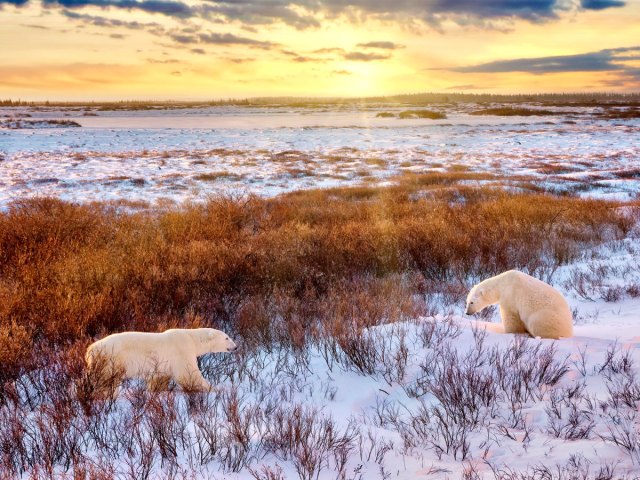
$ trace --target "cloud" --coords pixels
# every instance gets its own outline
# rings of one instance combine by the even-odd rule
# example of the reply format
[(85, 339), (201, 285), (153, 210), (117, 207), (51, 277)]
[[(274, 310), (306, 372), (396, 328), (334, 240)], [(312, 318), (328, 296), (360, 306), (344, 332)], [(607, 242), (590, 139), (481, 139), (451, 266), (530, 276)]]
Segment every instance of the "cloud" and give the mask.
[(351, 72), (347, 70), (333, 70), (331, 73), (335, 75), (352, 75), (352, 72)]
[(198, 38), (201, 43), (210, 44), (235, 45), (247, 45), (267, 49), (275, 46), (276, 44), (271, 42), (255, 40), (250, 38), (237, 36), (230, 33), (218, 33), (213, 32), (205, 34), (199, 34)]
[(238, 21), (244, 24), (253, 25), (263, 25), (281, 22), (299, 29), (305, 29), (311, 27), (320, 27), (320, 22), (311, 14), (303, 14), (290, 7), (305, 7), (306, 2), (316, 4), (316, 2), (275, 0), (224, 0), (211, 2), (200, 9), (205, 15), (218, 15), (229, 21)]
[(109, 7), (120, 8), (128, 10), (136, 9), (151, 13), (155, 13), (182, 18), (194, 17), (195, 13), (191, 7), (184, 3), (172, 0), (143, 0), (139, 1), (135, 0), (43, 0), (43, 4), (48, 6), (57, 5), (70, 9), (81, 8), (88, 6), (93, 6), (105, 8)]
[[(557, 18), (560, 11), (600, 10), (623, 6), (628, 2), (621, 0), (542, 0), (396, 0), (392, 2), (383, 0), (189, 0), (188, 4), (180, 0), (40, 0), (49, 7), (59, 6), (69, 9), (77, 9), (90, 6), (131, 10), (135, 9), (180, 18), (201, 17), (211, 22), (224, 23), (234, 22), (245, 28), (251, 29), (255, 25), (267, 25), (282, 23), (300, 30), (320, 27), (323, 18), (332, 18), (341, 15), (354, 22), (373, 17), (389, 21), (397, 21), (403, 24), (419, 22), (436, 29), (442, 29), (443, 22), (452, 21), (463, 27), (470, 26), (505, 30), (505, 25), (516, 19), (537, 22), (547, 21)], [(39, 0), (0, 0), (0, 4), (24, 5), (30, 1), (35, 2)], [(387, 42), (369, 42), (383, 44)]]
[(195, 54), (201, 55), (205, 55), (206, 53), (206, 51), (204, 49), (200, 48), (192, 48), (190, 51)]
[(400, 45), (390, 41), (374, 41), (370, 42), (357, 44), (358, 47), (367, 48), (383, 49), (392, 50), (398, 49), (405, 48), (404, 45)]
[(149, 58), (148, 57), (147, 62), (151, 64), (174, 64), (181, 63), (179, 60), (175, 59), (157, 59)]
[(76, 13), (76, 12), (68, 10), (63, 10), (61, 13), (67, 18), (81, 21), (85, 23), (97, 26), (111, 28), (120, 27), (137, 30), (148, 28), (156, 28), (160, 27), (160, 24), (153, 22), (146, 23), (135, 21), (127, 21), (100, 16)]
[(279, 52), (288, 57), (291, 57), (291, 61), (298, 63), (305, 63), (312, 62), (325, 63), (330, 59), (325, 58), (309, 56), (310, 55), (303, 55), (291, 50), (281, 49)]
[(255, 58), (246, 57), (244, 58), (236, 57), (235, 57), (223, 59), (233, 63), (240, 64), (245, 63), (252, 62), (256, 60)]
[(387, 59), (391, 57), (391, 55), (387, 55), (375, 53), (355, 52), (348, 52), (343, 55), (344, 60), (357, 61), (368, 61), (383, 60)]
[[(145, 23), (134, 21), (128, 21), (94, 15), (79, 13), (69, 10), (63, 10), (62, 13), (65, 17), (101, 27), (118, 27), (127, 28), (135, 30), (146, 29), (151, 33), (158, 36), (171, 38), (173, 41), (184, 45), (197, 44), (236, 45), (244, 45), (267, 49), (277, 45), (271, 42), (265, 42), (246, 37), (242, 37), (228, 33), (217, 33), (209, 32), (202, 33), (198, 27), (188, 26), (182, 28), (178, 30), (168, 31), (158, 23), (153, 22)], [(203, 54), (206, 52), (200, 48), (192, 48), (193, 53)]]
[(601, 10), (614, 7), (622, 7), (626, 5), (626, 1), (616, 0), (581, 0), (581, 4), (582, 8), (586, 9), (597, 10)]
[(630, 58), (620, 54), (631, 52), (640, 52), (640, 47), (631, 47), (618, 49), (607, 49), (596, 52), (572, 55), (501, 60), (470, 66), (466, 66), (448, 69), (452, 71), (467, 73), (491, 73), (524, 72), (535, 74), (540, 74), (566, 72), (583, 72), (624, 70), (625, 66), (620, 62)]
[(171, 39), (178, 43), (185, 44), (199, 43), (198, 42), (198, 37), (197, 37), (193, 35), (186, 35), (178, 33), (170, 35)]
[(343, 53), (344, 49), (336, 47), (332, 48), (323, 48), (315, 50), (311, 53), (321, 54), (332, 53)]
[(446, 70), (464, 73), (497, 73), (520, 72), (541, 75), (555, 73), (580, 72), (606, 72), (616, 74), (618, 78), (624, 78), (627, 85), (630, 81), (636, 84), (636, 88), (640, 87), (640, 69), (632, 63), (640, 59), (640, 46), (608, 49), (583, 54), (502, 60), (477, 65), (452, 68)]
[(50, 30), (50, 28), (46, 26), (33, 24), (22, 24), (22, 26), (29, 28), (43, 30)]
[[(300, 29), (319, 26), (318, 15), (352, 14), (356, 12), (388, 19), (393, 18), (416, 18), (430, 24), (437, 24), (446, 19), (457, 19), (467, 24), (473, 23), (470, 17), (482, 19), (517, 18), (533, 21), (555, 18), (558, 10), (566, 8), (566, 1), (562, 0), (396, 0), (392, 2), (380, 0), (211, 0), (207, 11), (220, 15), (229, 20), (234, 20), (250, 24), (272, 23), (278, 20)], [(362, 15), (351, 15), (350, 18), (358, 18)], [(604, 0), (582, 0), (595, 2)], [(608, 0), (612, 3), (617, 0)]]

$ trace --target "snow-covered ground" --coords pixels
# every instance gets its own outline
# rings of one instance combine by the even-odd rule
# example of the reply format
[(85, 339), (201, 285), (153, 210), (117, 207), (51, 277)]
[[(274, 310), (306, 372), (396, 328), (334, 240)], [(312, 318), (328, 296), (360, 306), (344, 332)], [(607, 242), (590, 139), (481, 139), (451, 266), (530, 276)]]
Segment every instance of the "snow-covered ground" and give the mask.
[[(492, 333), (491, 323), (462, 315), (464, 304), (442, 307), (448, 314), (375, 327), (363, 332), (375, 348), (371, 372), (364, 374), (345, 358), (344, 363), (327, 361), (322, 346), (312, 351), (300, 364), (278, 369), (279, 352), (261, 359), (260, 379), (256, 384), (242, 375), (216, 376), (216, 367), (208, 371), (214, 379), (260, 406), (259, 394), (288, 385), (289, 393), (277, 399), (281, 404), (300, 404), (318, 409), (320, 415), (333, 418), (341, 433), (355, 426), (362, 432), (341, 477), (336, 464), (329, 456), (319, 478), (395, 478), (408, 480), (420, 478), (640, 478), (640, 293), (624, 293), (611, 302), (609, 288), (640, 286), (640, 247), (636, 239), (609, 243), (584, 253), (583, 260), (555, 271), (550, 281), (566, 295), (577, 319), (573, 338), (556, 341), (526, 338), (518, 335)], [(269, 455), (255, 464), (282, 467), (285, 478), (297, 478), (294, 462)], [(584, 290), (592, 292), (592, 298), (581, 296), (582, 288), (573, 282), (576, 277), (595, 268), (599, 273)], [(500, 366), (515, 374), (512, 380), (500, 377)], [(461, 403), (446, 409), (446, 401)], [(233, 359), (223, 362), (233, 369)], [(228, 478), (248, 478), (243, 473)], [(630, 448), (615, 444), (614, 438)]]
[[(201, 366), (206, 377), (221, 388), (195, 405), (182, 394), (171, 393), (164, 397), (181, 417), (170, 420), (182, 430), (166, 433), (166, 458), (152, 458), (153, 477), (196, 471), (196, 478), (259, 479), (575, 478), (640, 478), (640, 248), (636, 231), (623, 240), (616, 240), (584, 252), (579, 260), (556, 271), (545, 279), (565, 293), (575, 314), (575, 337), (555, 341), (492, 333), (483, 322), (462, 316), (463, 305), (435, 305), (438, 315), (361, 330), (362, 343), (354, 347), (327, 339), (302, 351), (253, 349), (239, 354), (206, 357)], [(446, 171), (455, 167), (507, 177), (523, 176), (550, 185), (584, 182), (583, 194), (624, 199), (636, 199), (640, 188), (640, 121), (556, 117), (488, 118), (457, 112), (444, 121), (375, 118), (376, 110), (333, 112), (282, 112), (228, 108), (214, 111), (97, 113), (87, 117), (75, 111), (68, 115), (83, 128), (0, 130), (0, 206), (24, 196), (53, 195), (72, 200), (140, 200), (169, 203), (203, 199), (217, 192), (248, 191), (267, 196), (302, 188), (382, 182), (404, 171)], [(108, 429), (126, 434), (130, 413), (141, 393), (129, 386), (106, 414)], [(129, 472), (131, 459), (142, 452), (147, 438), (131, 436), (131, 457), (104, 449), (94, 466), (110, 465)], [(49, 110), (29, 113), (35, 118), (61, 118)]]
[[(115, 402), (95, 402), (91, 417), (81, 415), (81, 401), (69, 402), (78, 411), (61, 444), (60, 463), (72, 446), (92, 461), (75, 468), (107, 473), (108, 478), (202, 478), (235, 480), (336, 479), (639, 479), (640, 475), (640, 253), (636, 230), (625, 240), (615, 240), (586, 250), (577, 262), (558, 268), (548, 280), (567, 296), (576, 321), (574, 337), (557, 340), (534, 339), (519, 335), (492, 333), (495, 317), (482, 321), (462, 315), (463, 303), (434, 305), (439, 314), (361, 329), (345, 329), (345, 336), (321, 336), (301, 348), (248, 346), (252, 339), (236, 339), (241, 347), (238, 353), (205, 355), (199, 364), (204, 376), (217, 388), (214, 393), (188, 396), (178, 391), (151, 395), (135, 380), (122, 388)], [(27, 431), (57, 418), (55, 411), (42, 406), (18, 421)], [(27, 435), (25, 441), (36, 450), (43, 438)], [(72, 478), (69, 470), (58, 467), (59, 478)], [(55, 378), (56, 366), (47, 375)]]
[[(539, 185), (560, 190), (575, 189), (585, 195), (624, 199), (636, 198), (640, 189), (640, 119), (606, 120), (579, 109), (572, 115), (517, 117), (474, 116), (463, 110), (453, 110), (444, 120), (376, 118), (381, 109), (349, 109), (335, 112), (298, 109), (249, 109), (236, 106), (173, 111), (89, 112), (54, 110), (0, 109), (0, 117), (36, 122), (46, 119), (65, 119), (79, 123), (83, 128), (0, 129), (0, 206), (20, 197), (49, 194), (74, 201), (127, 199), (166, 204), (205, 199), (209, 195), (224, 192), (250, 192), (268, 196), (291, 190), (358, 184), (379, 184), (403, 173), (466, 169), (524, 181), (530, 179)], [(436, 106), (433, 110), (450, 110)]]

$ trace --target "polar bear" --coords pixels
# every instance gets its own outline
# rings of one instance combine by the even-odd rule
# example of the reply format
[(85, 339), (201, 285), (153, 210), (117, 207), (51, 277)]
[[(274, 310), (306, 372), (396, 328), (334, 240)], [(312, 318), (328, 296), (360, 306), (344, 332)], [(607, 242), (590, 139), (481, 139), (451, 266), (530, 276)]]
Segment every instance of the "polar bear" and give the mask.
[(203, 377), (197, 365), (197, 357), (209, 352), (234, 352), (237, 348), (236, 344), (222, 331), (210, 328), (197, 328), (195, 329), (170, 329), (161, 333), (127, 332), (113, 334), (95, 342), (87, 348), (85, 358), (89, 371), (97, 375), (99, 389), (113, 388), (116, 395), (118, 386), (124, 378), (140, 378), (145, 380), (149, 389), (158, 391), (167, 389), (169, 381), (174, 380), (187, 391), (209, 391), (212, 387)]
[(500, 312), (505, 333), (527, 333), (535, 337), (552, 338), (571, 337), (573, 333), (572, 313), (566, 300), (562, 294), (550, 285), (526, 274), (515, 270), (510, 270), (494, 277), (487, 279), (476, 285), (469, 292), (466, 303), (466, 314), (471, 315), (478, 312), (489, 305), (500, 304)]

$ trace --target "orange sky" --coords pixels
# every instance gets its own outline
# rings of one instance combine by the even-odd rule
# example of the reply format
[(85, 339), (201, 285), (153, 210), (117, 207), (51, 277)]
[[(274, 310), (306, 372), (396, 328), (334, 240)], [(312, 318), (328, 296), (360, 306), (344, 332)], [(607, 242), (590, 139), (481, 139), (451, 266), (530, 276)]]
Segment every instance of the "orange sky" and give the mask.
[(640, 1), (605, 0), (492, 0), (395, 0), (304, 0), (289, 3), (285, 0), (23, 0), (0, 0), (0, 98), (39, 100), (178, 99), (211, 99), (260, 96), (357, 96), (436, 91), (494, 92), (640, 91)]

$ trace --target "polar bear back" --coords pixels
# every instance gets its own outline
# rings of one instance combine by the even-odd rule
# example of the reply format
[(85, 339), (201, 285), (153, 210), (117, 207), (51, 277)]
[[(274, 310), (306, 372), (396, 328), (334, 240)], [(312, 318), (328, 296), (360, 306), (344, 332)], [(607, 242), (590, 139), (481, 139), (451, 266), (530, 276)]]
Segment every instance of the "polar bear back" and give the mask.
[(560, 292), (550, 285), (536, 278), (519, 271), (509, 271), (510, 275), (505, 277), (506, 288), (511, 287), (512, 295), (501, 295), (501, 305), (507, 305), (518, 310), (522, 314), (528, 314), (541, 309), (555, 309), (561, 307), (568, 312), (570, 311), (567, 301)]
[(500, 296), (501, 316), (512, 315), (521, 320), (528, 332), (534, 337), (551, 338), (571, 337), (573, 333), (572, 316), (568, 303), (562, 294), (552, 286), (540, 280), (519, 271), (512, 271), (504, 278), (505, 286)]
[(195, 359), (197, 355), (194, 343), (191, 337), (188, 333), (177, 330), (169, 330), (161, 333), (127, 332), (113, 334), (92, 344), (87, 351), (87, 362), (90, 367), (95, 356), (98, 355), (113, 362), (114, 366), (123, 369), (125, 377), (129, 378), (144, 377), (153, 372), (170, 376), (174, 375), (175, 366), (184, 364), (185, 359)]

